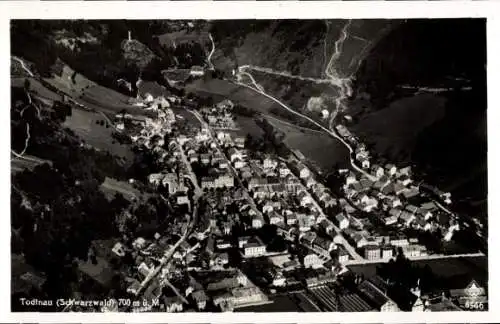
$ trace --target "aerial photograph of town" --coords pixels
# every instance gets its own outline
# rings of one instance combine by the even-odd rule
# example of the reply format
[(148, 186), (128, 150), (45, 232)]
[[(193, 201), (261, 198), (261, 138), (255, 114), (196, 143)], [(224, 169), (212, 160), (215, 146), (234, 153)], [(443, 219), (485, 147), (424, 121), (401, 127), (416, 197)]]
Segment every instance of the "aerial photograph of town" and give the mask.
[(10, 20), (11, 243), (11, 310), (15, 312), (395, 312), (488, 311), (488, 282), (486, 19), (174, 20)]

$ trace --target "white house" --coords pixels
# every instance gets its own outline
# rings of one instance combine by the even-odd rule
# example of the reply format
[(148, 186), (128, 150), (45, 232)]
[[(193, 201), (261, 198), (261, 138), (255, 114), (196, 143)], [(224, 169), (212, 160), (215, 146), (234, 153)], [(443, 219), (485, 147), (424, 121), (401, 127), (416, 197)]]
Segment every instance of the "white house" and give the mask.
[(112, 250), (116, 255), (121, 257), (125, 256), (125, 251), (123, 245), (119, 242), (117, 242), (114, 246)]
[(203, 76), (204, 74), (204, 69), (202, 67), (198, 66), (192, 66), (190, 71), (190, 75), (195, 76)]
[(323, 264), (323, 262), (319, 257), (319, 256), (313, 253), (310, 253), (304, 257), (304, 267), (307, 268), (311, 267), (315, 267), (319, 266)]
[(337, 222), (340, 229), (343, 230), (349, 227), (349, 219), (342, 213), (340, 213), (335, 216)]
[(384, 174), (384, 169), (381, 167), (376, 167), (375, 170), (374, 174), (377, 178), (381, 178)]
[(307, 179), (310, 175), (310, 171), (306, 166), (302, 165), (299, 168), (299, 177), (302, 179)]
[(391, 164), (387, 164), (385, 167), (386, 169), (386, 173), (387, 171), (388, 175), (392, 176), (396, 175), (397, 171), (397, 169), (395, 165)]
[(254, 217), (252, 220), (252, 227), (255, 228), (261, 228), (263, 225), (263, 221), (262, 219), (258, 217)]
[(244, 158), (244, 155), (239, 151), (234, 148), (231, 148), (228, 153), (231, 163), (238, 159), (241, 160), (245, 159)]

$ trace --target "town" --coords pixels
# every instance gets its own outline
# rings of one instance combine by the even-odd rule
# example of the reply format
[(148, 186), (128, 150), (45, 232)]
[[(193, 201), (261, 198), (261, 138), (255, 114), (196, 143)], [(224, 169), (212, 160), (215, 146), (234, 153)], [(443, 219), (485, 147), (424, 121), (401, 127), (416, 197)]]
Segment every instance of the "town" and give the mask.
[[(330, 57), (315, 77), (254, 65), (225, 64), (233, 59), (217, 48), (212, 33), (225, 34), (200, 22), (174, 22), (135, 28), (134, 36), (125, 23), (97, 25), (77, 37), (56, 26), (52, 36), (59, 47), (55, 51), (43, 36), (40, 41), (55, 58), (34, 63), (20, 56), (12, 56), (12, 204), (12, 303), (15, 310), (82, 312), (389, 312), (483, 311), (488, 309), (485, 231), (478, 212), (469, 212), (458, 192), (427, 176), (420, 164), (382, 154), (354, 125), (357, 109), (343, 109), (352, 94), (351, 77), (340, 77), (335, 65), (353, 20), (345, 20), (338, 39), (329, 39), (329, 22), (319, 22), (326, 30), (323, 50), (327, 59), (327, 41), (333, 44)], [(100, 52), (111, 69), (94, 75), (92, 64), (80, 58), (77, 46), (89, 46), (88, 53), (101, 48), (101, 42), (114, 41), (113, 50)], [(20, 23), (19, 30), (28, 33), (32, 25)], [(322, 109), (299, 109), (301, 103)], [(220, 69), (212, 62), (214, 54), (221, 63)], [(159, 33), (150, 40), (150, 27)], [(114, 56), (125, 58), (114, 66)]]
[[(168, 202), (182, 217), (173, 224), (168, 233), (157, 233), (151, 238), (137, 237), (133, 240), (116, 242), (111, 252), (119, 259), (132, 252), (136, 263), (127, 290), (135, 299), (146, 299), (148, 307), (138, 306), (131, 311), (228, 311), (273, 303), (272, 296), (293, 291), (303, 310), (333, 311), (462, 310), (452, 300), (457, 296), (421, 296), (418, 283), (395, 301), (387, 295), (387, 279), (363, 279), (357, 276), (354, 280), (355, 289), (349, 289), (347, 284), (338, 292), (344, 277), (350, 277), (349, 265), (387, 262), (402, 255), (411, 260), (441, 257), (426, 248), (419, 234), (439, 231), (441, 240), (450, 241), (458, 227), (457, 217), (441, 204), (451, 204), (450, 195), (442, 193), (440, 202), (425, 192), (413, 178), (410, 166), (398, 169), (393, 165), (370, 165), (369, 154), (362, 144), (357, 146), (355, 158), (363, 169), (362, 173), (346, 169), (337, 170), (341, 183), (339, 196), (324, 185), (324, 180), (308, 167), (301, 156), (284, 156), (256, 151), (249, 148), (245, 137), (236, 134), (235, 106), (229, 99), (197, 110), (182, 105), (183, 99), (175, 96), (154, 98), (149, 93), (134, 103), (157, 113), (157, 117), (138, 120), (123, 114), (116, 116), (117, 129), (128, 135), (137, 146), (154, 153), (161, 167), (161, 172), (149, 174), (148, 179), (150, 188), (164, 193)], [(177, 125), (184, 117), (174, 114), (173, 109), (183, 109), (201, 125)], [(344, 126), (339, 125), (336, 130), (347, 140), (359, 144)], [(154, 300), (162, 300), (157, 306)]]

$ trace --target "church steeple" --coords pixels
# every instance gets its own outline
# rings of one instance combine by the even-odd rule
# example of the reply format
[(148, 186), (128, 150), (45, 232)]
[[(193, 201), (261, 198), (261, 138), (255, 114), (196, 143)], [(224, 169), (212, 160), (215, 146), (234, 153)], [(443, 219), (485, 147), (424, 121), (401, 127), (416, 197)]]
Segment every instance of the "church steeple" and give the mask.
[(411, 289), (411, 292), (416, 296), (419, 298), (421, 297), (420, 282), (420, 278), (417, 280), (417, 284), (415, 288)]
[(424, 311), (424, 304), (421, 299), (420, 280), (421, 279), (418, 279), (417, 284), (415, 288), (410, 291), (417, 297), (413, 305), (412, 310), (413, 312), (417, 312)]

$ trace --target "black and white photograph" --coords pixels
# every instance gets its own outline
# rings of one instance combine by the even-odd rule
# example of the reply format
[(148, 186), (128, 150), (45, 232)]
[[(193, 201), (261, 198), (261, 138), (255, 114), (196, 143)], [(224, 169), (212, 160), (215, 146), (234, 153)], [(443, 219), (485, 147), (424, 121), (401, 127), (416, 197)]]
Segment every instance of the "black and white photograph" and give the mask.
[(485, 18), (411, 19), (54, 20), (10, 19), (10, 290), (11, 312), (166, 312), (415, 312), (488, 311), (487, 43)]

